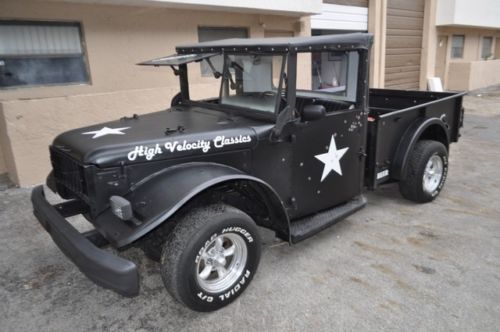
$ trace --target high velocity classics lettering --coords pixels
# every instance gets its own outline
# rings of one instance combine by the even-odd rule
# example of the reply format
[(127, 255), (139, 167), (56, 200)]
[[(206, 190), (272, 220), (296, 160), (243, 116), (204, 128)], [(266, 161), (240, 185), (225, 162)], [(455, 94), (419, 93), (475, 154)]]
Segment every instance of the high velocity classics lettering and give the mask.
[(145, 145), (135, 146), (133, 150), (129, 152), (127, 156), (130, 161), (134, 161), (141, 156), (147, 160), (151, 160), (156, 156), (165, 153), (170, 153), (195, 150), (199, 150), (204, 153), (207, 153), (212, 147), (215, 149), (223, 149), (225, 146), (246, 143), (250, 143), (252, 139), (249, 135), (240, 135), (231, 137), (221, 136), (217, 136), (211, 140), (200, 140), (189, 142), (185, 140), (181, 141), (170, 141), (163, 144), (157, 143), (153, 146), (143, 146)]

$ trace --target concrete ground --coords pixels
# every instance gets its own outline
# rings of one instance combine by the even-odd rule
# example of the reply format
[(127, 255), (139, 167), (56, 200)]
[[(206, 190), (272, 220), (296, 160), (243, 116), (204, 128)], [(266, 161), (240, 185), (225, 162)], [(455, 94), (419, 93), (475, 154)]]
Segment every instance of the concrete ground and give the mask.
[(476, 96), (465, 97), (466, 115), (462, 139), (451, 148), (449, 175), (444, 190), (435, 202), (424, 205), (413, 204), (401, 198), (396, 186), (388, 186), (375, 193), (367, 193), (369, 205), (355, 215), (314, 237), (293, 247), (266, 240), (259, 272), (250, 287), (235, 303), (217, 312), (205, 314), (193, 312), (174, 301), (163, 287), (157, 264), (143, 257), (140, 251), (133, 249), (120, 254), (137, 262), (142, 276), (140, 297), (128, 299), (98, 287), (88, 280), (66, 259), (32, 215), (28, 189), (8, 189), (0, 193), (0, 331), (85, 331), (89, 330), (136, 331), (164, 330), (245, 331), (422, 330), (498, 331), (500, 322), (500, 137), (500, 89), (493, 89)]

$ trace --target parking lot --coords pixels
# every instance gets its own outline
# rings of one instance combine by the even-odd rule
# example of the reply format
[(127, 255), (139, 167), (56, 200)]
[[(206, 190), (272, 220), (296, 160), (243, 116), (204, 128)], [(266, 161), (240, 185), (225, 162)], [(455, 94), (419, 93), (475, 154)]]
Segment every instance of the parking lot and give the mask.
[(30, 189), (11, 188), (0, 192), (0, 331), (69, 331), (100, 330), (125, 331), (180, 330), (234, 331), (433, 330), (495, 331), (500, 323), (500, 149), (500, 87), (476, 93), (465, 98), (466, 115), (460, 143), (452, 145), (448, 180), (438, 200), (421, 206), (400, 198), (397, 186), (391, 185), (366, 194), (369, 202), (366, 208), (322, 233), (293, 247), (274, 241), (268, 232), (258, 274), (246, 292), (231, 305), (217, 312), (205, 314), (193, 312), (174, 301), (164, 289), (159, 273), (159, 265), (145, 258), (140, 250), (132, 249), (120, 254), (140, 265), (141, 281), (141, 295), (130, 299), (100, 288), (84, 277), (74, 265), (67, 260), (31, 214)]

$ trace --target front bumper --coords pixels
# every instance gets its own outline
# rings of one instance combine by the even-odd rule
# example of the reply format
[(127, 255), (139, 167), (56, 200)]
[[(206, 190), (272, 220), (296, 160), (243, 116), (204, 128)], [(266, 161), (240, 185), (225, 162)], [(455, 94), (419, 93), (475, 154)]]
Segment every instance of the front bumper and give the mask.
[(77, 201), (70, 201), (52, 206), (45, 198), (43, 186), (33, 188), (31, 199), (35, 216), (51, 236), (54, 241), (64, 254), (91, 280), (102, 287), (110, 289), (122, 295), (129, 297), (136, 296), (139, 292), (139, 279), (137, 267), (133, 262), (124, 259), (99, 248), (107, 242), (96, 230), (83, 233), (79, 232), (64, 218), (82, 213), (81, 204)]

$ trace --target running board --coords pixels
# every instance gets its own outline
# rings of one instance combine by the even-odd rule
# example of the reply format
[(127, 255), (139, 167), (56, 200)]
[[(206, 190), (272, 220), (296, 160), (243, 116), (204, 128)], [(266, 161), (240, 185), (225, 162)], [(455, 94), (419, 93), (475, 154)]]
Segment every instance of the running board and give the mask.
[(346, 218), (357, 211), (361, 209), (366, 205), (367, 201), (363, 195), (360, 195), (343, 204), (316, 214), (304, 217), (291, 222), (291, 227), (290, 231), (291, 235), (291, 243), (294, 244), (310, 237), (325, 229), (339, 221)]

